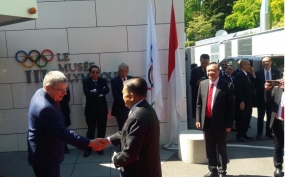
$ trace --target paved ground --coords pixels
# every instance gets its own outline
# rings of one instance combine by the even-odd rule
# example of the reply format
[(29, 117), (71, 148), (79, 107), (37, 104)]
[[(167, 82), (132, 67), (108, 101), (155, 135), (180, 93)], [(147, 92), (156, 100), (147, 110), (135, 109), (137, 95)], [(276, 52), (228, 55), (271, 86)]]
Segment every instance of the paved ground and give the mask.
[[(240, 143), (235, 140), (235, 132), (231, 132), (228, 137), (228, 154), (230, 161), (228, 165), (228, 177), (269, 177), (273, 176), (274, 169), (272, 156), (273, 152), (273, 143), (272, 139), (263, 137), (262, 140), (253, 140), (243, 144)], [(83, 158), (83, 152), (78, 150), (71, 150), (71, 153), (65, 156), (65, 159), (61, 167), (61, 177), (119, 177), (119, 171), (112, 166), (110, 160), (113, 153), (116, 148), (107, 148), (103, 156), (99, 156), (98, 154), (94, 153), (87, 158)], [(183, 162), (177, 158), (177, 151), (167, 151), (161, 148), (160, 153), (161, 157), (163, 177), (201, 177), (208, 172), (207, 165), (205, 164), (192, 164)], [(8, 152), (6, 153), (0, 153), (0, 176), (9, 177), (33, 177), (34, 175), (32, 169), (27, 162), (27, 152)], [(248, 136), (256, 136), (256, 110), (254, 110), (251, 124), (252, 128), (249, 129)]]

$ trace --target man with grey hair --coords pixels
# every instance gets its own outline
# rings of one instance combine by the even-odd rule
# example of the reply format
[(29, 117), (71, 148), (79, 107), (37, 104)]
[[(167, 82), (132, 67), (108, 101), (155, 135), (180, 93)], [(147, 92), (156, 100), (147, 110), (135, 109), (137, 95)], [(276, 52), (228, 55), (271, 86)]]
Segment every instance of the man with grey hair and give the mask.
[(128, 76), (129, 71), (129, 67), (127, 64), (123, 63), (121, 63), (118, 67), (118, 76), (111, 80), (111, 87), (114, 100), (112, 108), (111, 116), (112, 115), (116, 117), (119, 128), (119, 131), (121, 131), (123, 126), (127, 119), (129, 111), (129, 108), (126, 107), (123, 98), (123, 93), (122, 95), (123, 86), (123, 82), (132, 78), (134, 78), (132, 76)]
[(38, 89), (32, 98), (29, 106), (28, 119), (28, 123), (29, 127), (28, 132), (28, 159), (29, 163), (33, 168), (36, 177), (60, 177), (60, 165), (64, 159), (65, 142), (74, 146), (82, 150), (84, 150), (90, 147), (96, 151), (108, 146), (99, 140), (101, 139), (94, 140), (90, 140), (84, 137), (79, 136), (74, 132), (65, 128), (64, 119), (59, 103), (66, 94), (68, 86), (68, 81), (65, 75), (59, 71), (51, 71), (45, 75), (43, 82), (43, 88)]

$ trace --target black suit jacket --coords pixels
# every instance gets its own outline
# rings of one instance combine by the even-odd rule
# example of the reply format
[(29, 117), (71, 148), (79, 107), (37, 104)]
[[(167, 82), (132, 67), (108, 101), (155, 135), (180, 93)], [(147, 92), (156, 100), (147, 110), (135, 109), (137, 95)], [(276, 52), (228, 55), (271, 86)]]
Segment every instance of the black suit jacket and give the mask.
[(231, 75), (230, 78), (231, 76), (232, 80), (228, 77), (229, 76), (225, 74), (222, 76), (219, 77), (229, 82), (233, 82), (233, 78), (234, 79)]
[(206, 77), (207, 79), (206, 69), (203, 73), (202, 67), (201, 66), (194, 68), (191, 72), (191, 78), (190, 83), (192, 91), (192, 99), (195, 99), (196, 101), (197, 97), (197, 96), (199, 85), (196, 85), (198, 80), (199, 80), (203, 77)]
[(236, 76), (234, 75), (236, 74), (241, 70), (239, 68), (235, 70), (232, 74), (232, 76)]
[[(118, 76), (111, 80), (111, 87), (112, 93), (114, 100), (112, 107), (112, 110), (111, 115), (115, 116), (116, 117), (122, 115), (124, 115), (129, 112), (129, 110), (125, 105), (125, 103), (123, 99), (123, 93), (122, 95), (123, 86), (123, 82), (120, 76)], [(128, 76), (127, 75), (127, 79), (130, 79), (134, 77)]]
[[(256, 72), (256, 89), (257, 97), (261, 99), (265, 99), (264, 98), (265, 89), (264, 91), (265, 78), (264, 69), (262, 69)], [(280, 71), (276, 69), (272, 68), (271, 67), (271, 72), (272, 80), (280, 79)], [(267, 97), (270, 98), (270, 95)]]
[(69, 102), (70, 100), (70, 92), (71, 91), (67, 90), (67, 93), (60, 102), (60, 107), (64, 115), (65, 121), (66, 128), (67, 127), (71, 125), (70, 114)]
[[(216, 87), (216, 91), (214, 96), (213, 98), (212, 115), (213, 125), (216, 132), (224, 132), (226, 127), (227, 128), (232, 128), (234, 116), (234, 100), (233, 87), (232, 83), (229, 82), (222, 79), (219, 79)], [(196, 118), (196, 122), (200, 122), (203, 130), (204, 126), (204, 125), (206, 109), (208, 94), (209, 86), (209, 81), (208, 79), (201, 82), (198, 91), (197, 103)]]
[(272, 110), (271, 116), (271, 120), (269, 126), (271, 129), (276, 118), (276, 114), (278, 113), (280, 102), (281, 104), (281, 99), (283, 91), (283, 89), (276, 87), (275, 86), (272, 90), (268, 91), (271, 96), (271, 98), (272, 99), (268, 100), (271, 106)]
[[(109, 88), (107, 84), (106, 79), (102, 78), (98, 78), (97, 81), (97, 87), (90, 76), (88, 79), (83, 80), (83, 87), (84, 95), (86, 96), (85, 115), (92, 116), (96, 114), (98, 112), (100, 112), (108, 114), (108, 109), (105, 95), (109, 93)], [(95, 94), (95, 92), (91, 92), (89, 91), (94, 89), (98, 90), (97, 91)]]
[(116, 168), (120, 167), (121, 175), (123, 177), (161, 177), (161, 167), (159, 151), (159, 143), (160, 131), (158, 119), (154, 109), (148, 104), (145, 99), (136, 106), (127, 120), (122, 130), (123, 131), (118, 132), (110, 137), (112, 144), (116, 146), (121, 144), (121, 151), (114, 158), (114, 164)]
[(64, 154), (65, 142), (70, 144), (82, 150), (86, 150), (90, 141), (90, 140), (84, 137), (79, 136), (74, 132), (66, 129), (63, 116), (56, 102), (41, 88), (36, 92), (32, 98), (29, 106), (28, 119), (28, 123), (29, 127), (28, 132), (28, 158), (29, 164), (35, 167), (45, 169), (52, 168), (60, 165), (64, 158)]
[(247, 77), (244, 72), (241, 70), (235, 75), (234, 80), (235, 99), (235, 103), (239, 106), (241, 102), (244, 102), (245, 106), (248, 107), (252, 107), (253, 100), (254, 96), (254, 88), (256, 80), (256, 79), (249, 75), (248, 73)]

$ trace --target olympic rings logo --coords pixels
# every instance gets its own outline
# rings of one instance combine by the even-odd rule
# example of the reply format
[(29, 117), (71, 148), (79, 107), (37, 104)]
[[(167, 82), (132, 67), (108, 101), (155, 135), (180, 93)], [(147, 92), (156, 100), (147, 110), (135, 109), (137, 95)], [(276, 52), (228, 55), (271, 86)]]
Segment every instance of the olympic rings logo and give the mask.
[[(23, 66), (27, 68), (32, 68), (35, 64), (39, 67), (45, 67), (49, 61), (50, 61), (54, 58), (54, 54), (51, 50), (47, 49), (46, 49), (42, 51), (42, 53), (36, 50), (32, 50), (28, 53), (22, 50), (20, 50), (16, 53), (15, 57), (18, 62), (22, 63)], [(27, 64), (26, 66), (26, 62), (28, 59), (30, 60), (32, 64), (28, 66)], [(22, 58), (22, 59), (23, 60), (19, 59), (19, 54), (24, 54), (24, 56)], [(46, 54), (50, 54), (50, 58), (48, 59), (46, 56)], [(41, 59), (43, 62), (43, 64), (40, 63)], [(31, 55), (34, 54), (34, 56)]]

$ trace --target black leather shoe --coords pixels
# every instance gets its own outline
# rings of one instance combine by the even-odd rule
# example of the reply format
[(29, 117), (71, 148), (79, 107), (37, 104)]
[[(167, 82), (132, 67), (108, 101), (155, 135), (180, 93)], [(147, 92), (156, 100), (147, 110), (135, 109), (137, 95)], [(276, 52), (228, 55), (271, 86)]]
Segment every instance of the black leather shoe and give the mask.
[(85, 151), (83, 156), (86, 157), (87, 157), (91, 154), (91, 150), (87, 150)]
[(257, 134), (256, 137), (256, 139), (260, 140), (261, 139), (261, 135), (259, 134)]
[(65, 154), (70, 154), (70, 150), (67, 148), (65, 148)]
[(219, 177), (218, 172), (209, 172), (208, 174), (204, 175), (204, 177)]
[(275, 172), (274, 173), (274, 177), (283, 177), (282, 170), (283, 169), (276, 168)]
[(237, 140), (238, 141), (244, 143), (247, 141), (242, 137), (238, 137)]
[(226, 177), (226, 173), (219, 173), (219, 177)]
[(96, 150), (97, 154), (102, 155), (104, 154), (104, 151), (102, 149), (101, 151), (97, 151)]
[(246, 135), (245, 134), (244, 139), (249, 140), (253, 140), (253, 138)]
[(273, 139), (273, 135), (271, 134), (267, 134), (266, 137), (271, 138)]

